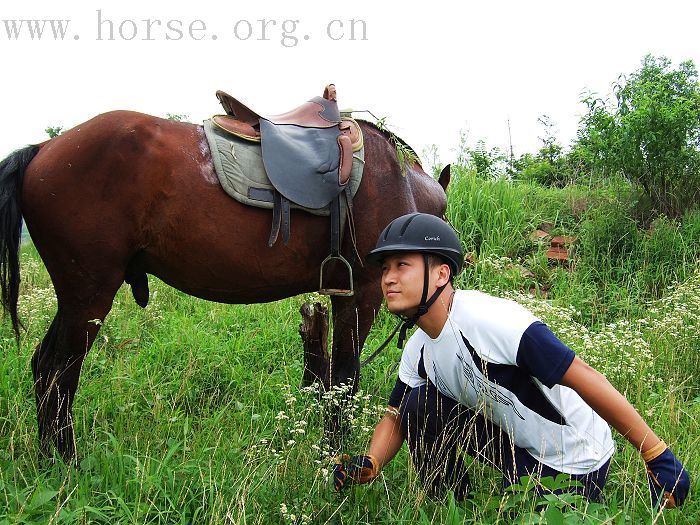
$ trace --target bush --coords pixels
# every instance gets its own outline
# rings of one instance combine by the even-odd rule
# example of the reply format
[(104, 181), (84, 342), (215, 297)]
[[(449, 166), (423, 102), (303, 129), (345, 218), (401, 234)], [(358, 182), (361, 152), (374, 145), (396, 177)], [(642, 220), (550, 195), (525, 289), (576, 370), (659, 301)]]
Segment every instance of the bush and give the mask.
[(526, 153), (519, 158), (515, 163), (515, 169), (517, 178), (522, 181), (530, 183), (534, 183), (550, 187), (564, 187), (569, 181), (568, 172), (566, 168), (564, 156), (558, 156), (553, 160), (542, 156), (538, 153), (536, 156)]
[(616, 100), (614, 104), (594, 96), (588, 96), (583, 101), (589, 108), (581, 123), (577, 143), (598, 170), (605, 175), (620, 173), (641, 186), (652, 202), (657, 212), (675, 218), (697, 205), (700, 194), (700, 90), (697, 71), (692, 61), (682, 62), (677, 69), (672, 69), (670, 59), (648, 55), (644, 58), (641, 68), (619, 82), (615, 90)]
[(630, 196), (590, 209), (579, 228), (576, 249), (576, 272), (562, 284), (563, 289), (555, 291), (570, 295), (569, 299), (580, 311), (587, 324), (592, 326), (632, 315), (642, 315), (646, 308), (645, 303), (662, 297), (671, 286), (688, 278), (700, 255), (700, 212), (688, 213), (682, 221), (660, 215), (645, 229), (641, 229), (632, 215), (637, 203)]
[(562, 188), (567, 185), (574, 184), (589, 178), (590, 174), (590, 153), (575, 145), (568, 152), (564, 152), (564, 147), (558, 142), (554, 133), (554, 124), (546, 114), (538, 119), (544, 130), (544, 135), (539, 138), (542, 145), (535, 155), (528, 153), (524, 154), (513, 163), (514, 178), (525, 182), (538, 184), (544, 186)]

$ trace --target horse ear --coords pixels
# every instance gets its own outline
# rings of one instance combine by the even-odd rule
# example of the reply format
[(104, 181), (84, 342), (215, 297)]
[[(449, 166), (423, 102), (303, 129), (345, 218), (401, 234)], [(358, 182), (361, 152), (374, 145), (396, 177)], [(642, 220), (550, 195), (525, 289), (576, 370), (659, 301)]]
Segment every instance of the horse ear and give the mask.
[(451, 177), (450, 170), (451, 164), (447, 164), (442, 170), (439, 176), (438, 181), (442, 188), (446, 193)]

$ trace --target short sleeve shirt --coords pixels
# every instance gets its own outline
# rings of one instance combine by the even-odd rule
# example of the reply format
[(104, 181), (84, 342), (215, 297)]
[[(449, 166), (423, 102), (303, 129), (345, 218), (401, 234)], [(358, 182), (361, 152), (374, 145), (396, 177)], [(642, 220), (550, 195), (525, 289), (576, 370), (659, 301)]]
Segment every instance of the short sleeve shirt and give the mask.
[[(575, 357), (574, 352), (556, 338), (542, 322), (519, 304), (476, 291), (460, 290), (455, 293), (451, 312), (440, 334), (434, 340), (419, 328), (411, 337), (403, 352), (399, 370), (399, 381), (411, 389), (431, 381), (441, 393), (474, 410), (478, 410), (510, 435), (515, 445), (524, 449), (537, 460), (559, 471), (572, 474), (583, 474), (600, 468), (614, 453), (614, 445), (608, 424), (571, 389), (557, 384)], [(393, 407), (398, 405), (395, 391), (390, 402)]]

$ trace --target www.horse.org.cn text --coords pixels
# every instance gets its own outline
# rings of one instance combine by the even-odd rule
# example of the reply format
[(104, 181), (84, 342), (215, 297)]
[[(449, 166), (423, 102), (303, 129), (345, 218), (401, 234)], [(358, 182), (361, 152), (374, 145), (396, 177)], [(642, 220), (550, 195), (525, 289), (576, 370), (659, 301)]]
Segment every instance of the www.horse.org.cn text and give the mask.
[(324, 22), (305, 23), (300, 19), (262, 18), (256, 19), (218, 20), (213, 24), (201, 19), (126, 18), (111, 16), (98, 8), (91, 28), (72, 19), (1, 19), (0, 38), (10, 41), (44, 41), (51, 42), (87, 39), (104, 42), (163, 41), (188, 41), (259, 42), (291, 48), (307, 42), (320, 41), (333, 42), (368, 41), (368, 30), (366, 21), (361, 19), (330, 19)]

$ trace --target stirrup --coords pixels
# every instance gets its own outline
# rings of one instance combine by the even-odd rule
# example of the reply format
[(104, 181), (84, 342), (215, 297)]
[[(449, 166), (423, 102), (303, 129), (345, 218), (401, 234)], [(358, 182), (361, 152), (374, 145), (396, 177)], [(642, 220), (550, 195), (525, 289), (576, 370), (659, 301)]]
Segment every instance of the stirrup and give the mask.
[[(319, 293), (324, 295), (335, 296), (344, 296), (348, 297), (354, 295), (353, 276), (352, 268), (349, 262), (341, 255), (333, 256), (335, 255), (328, 255), (321, 264), (320, 271)], [(349, 276), (350, 289), (343, 289), (323, 288), (323, 280), (324, 268), (327, 263), (334, 259), (342, 262), (347, 267)]]

